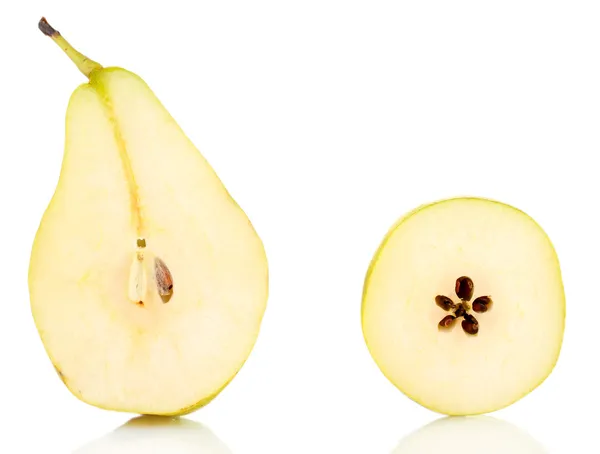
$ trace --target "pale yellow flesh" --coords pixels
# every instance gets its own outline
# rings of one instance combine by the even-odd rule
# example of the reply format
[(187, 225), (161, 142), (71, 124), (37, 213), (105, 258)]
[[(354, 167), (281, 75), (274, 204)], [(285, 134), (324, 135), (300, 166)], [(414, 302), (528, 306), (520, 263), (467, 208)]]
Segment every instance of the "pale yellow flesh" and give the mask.
[[(367, 345), (375, 361), (389, 380), (413, 400), (434, 411), (452, 415), (480, 414), (497, 410), (515, 402), (539, 385), (551, 372), (558, 358), (563, 338), (565, 315), (565, 300), (559, 264), (554, 248), (543, 230), (528, 216), (515, 208), (494, 201), (472, 198), (456, 198), (425, 206), (402, 219), (388, 234), (372, 261), (365, 283), (362, 312), (363, 331)], [(438, 330), (438, 323), (447, 313), (435, 304), (434, 297), (440, 293), (458, 302), (454, 289), (456, 278), (468, 275), (475, 283), (474, 297), (489, 295), (494, 302), (491, 310), (482, 314), (473, 313), (479, 322), (479, 333), (475, 336), (466, 335), (458, 322), (450, 332)]]
[[(134, 74), (115, 67), (92, 72), (90, 82), (74, 91), (68, 109), (65, 154), (57, 190), (42, 220), (33, 246), (29, 276), (32, 312), (45, 348), (69, 389), (83, 401), (108, 409), (150, 414), (178, 414), (211, 399), (232, 379), (246, 360), (256, 340), (266, 304), (269, 272), (263, 246), (244, 212), (236, 205), (214, 172), (143, 81)], [(148, 285), (143, 307), (129, 299), (130, 271), (138, 236), (146, 239), (144, 267)], [(173, 275), (174, 293), (166, 305), (159, 296), (154, 277), (153, 256), (161, 257)]]

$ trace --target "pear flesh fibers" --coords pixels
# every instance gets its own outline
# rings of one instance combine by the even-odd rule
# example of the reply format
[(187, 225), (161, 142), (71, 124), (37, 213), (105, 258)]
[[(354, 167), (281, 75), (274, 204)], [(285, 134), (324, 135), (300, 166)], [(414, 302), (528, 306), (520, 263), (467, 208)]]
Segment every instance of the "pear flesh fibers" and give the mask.
[(73, 91), (67, 110), (65, 148), (59, 181), (36, 234), (30, 259), (29, 284), (32, 315), (47, 353), (67, 388), (82, 401), (106, 409), (144, 414), (175, 415), (191, 412), (213, 399), (239, 371), (255, 345), (266, 306), (268, 290), (268, 268), (263, 245), (244, 212), (230, 196), (218, 177), (145, 83), (137, 75), (120, 68), (105, 68), (78, 53), (43, 18), (39, 28), (60, 46), (90, 80)]
[(420, 207), (401, 219), (389, 232), (373, 258), (365, 280), (362, 309), (362, 323), (365, 340), (372, 356), (384, 375), (407, 396), (427, 408), (447, 415), (468, 415), (492, 412), (516, 402), (542, 383), (551, 372), (558, 358), (562, 343), (565, 318), (565, 298), (558, 258), (545, 232), (525, 213), (503, 203), (477, 198), (455, 198)]

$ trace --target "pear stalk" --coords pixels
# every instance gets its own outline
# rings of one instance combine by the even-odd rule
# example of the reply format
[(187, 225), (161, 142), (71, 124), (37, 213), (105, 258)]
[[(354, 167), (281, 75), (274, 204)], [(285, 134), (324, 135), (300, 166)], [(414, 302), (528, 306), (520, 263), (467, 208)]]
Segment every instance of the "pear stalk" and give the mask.
[(82, 73), (89, 79), (92, 72), (96, 70), (102, 69), (102, 65), (90, 59), (76, 50), (61, 34), (50, 25), (44, 17), (42, 17), (38, 24), (39, 29), (47, 36), (49, 36), (67, 55), (75, 64)]

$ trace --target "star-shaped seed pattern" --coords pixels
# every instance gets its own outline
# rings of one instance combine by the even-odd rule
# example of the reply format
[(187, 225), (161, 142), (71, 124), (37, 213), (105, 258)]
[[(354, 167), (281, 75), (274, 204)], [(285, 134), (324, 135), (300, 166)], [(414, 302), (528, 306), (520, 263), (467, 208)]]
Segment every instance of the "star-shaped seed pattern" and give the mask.
[(446, 316), (440, 321), (438, 325), (440, 329), (449, 329), (453, 326), (456, 319), (463, 317), (461, 325), (466, 334), (475, 335), (479, 332), (479, 323), (475, 317), (468, 312), (472, 309), (475, 313), (486, 313), (491, 307), (492, 301), (490, 296), (481, 296), (475, 299), (471, 306), (469, 303), (473, 296), (474, 292), (474, 283), (468, 276), (461, 276), (456, 280), (455, 287), (456, 296), (460, 299), (460, 304), (455, 304), (451, 298), (443, 295), (439, 295), (435, 297), (435, 302), (439, 307), (448, 312), (452, 312), (452, 314)]

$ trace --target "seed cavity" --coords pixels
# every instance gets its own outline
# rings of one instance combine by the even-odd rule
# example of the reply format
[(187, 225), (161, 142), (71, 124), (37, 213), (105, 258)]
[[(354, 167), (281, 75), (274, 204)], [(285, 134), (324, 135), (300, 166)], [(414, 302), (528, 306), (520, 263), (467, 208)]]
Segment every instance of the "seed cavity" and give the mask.
[(453, 327), (456, 319), (462, 318), (461, 325), (464, 332), (471, 336), (477, 335), (479, 331), (479, 322), (470, 312), (471, 310), (476, 313), (485, 313), (492, 307), (492, 300), (490, 296), (483, 296), (477, 297), (470, 305), (470, 301), (473, 297), (475, 286), (472, 280), (467, 276), (462, 276), (455, 280), (455, 290), (456, 296), (460, 299), (460, 303), (456, 304), (452, 299), (443, 295), (438, 295), (434, 298), (437, 306), (448, 312), (452, 312), (452, 315), (446, 315), (438, 324), (439, 330), (447, 330)]
[(171, 299), (173, 292), (173, 279), (170, 271), (164, 261), (158, 257), (155, 257), (154, 264), (155, 274), (155, 278), (157, 286), (157, 290), (163, 302), (163, 303), (167, 303)]

